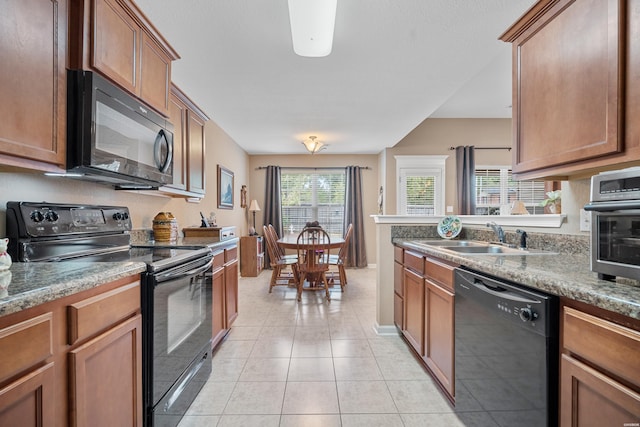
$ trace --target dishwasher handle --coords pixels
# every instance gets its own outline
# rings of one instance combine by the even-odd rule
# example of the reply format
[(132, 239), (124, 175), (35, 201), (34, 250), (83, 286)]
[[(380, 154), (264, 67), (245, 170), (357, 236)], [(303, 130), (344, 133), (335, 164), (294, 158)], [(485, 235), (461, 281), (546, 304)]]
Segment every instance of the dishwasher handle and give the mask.
[[(472, 287), (482, 292), (490, 294), (494, 296), (508, 300), (532, 304), (539, 304), (541, 301), (529, 298), (519, 293), (513, 291), (507, 288), (508, 285), (501, 284), (501, 283), (492, 281), (490, 282), (479, 277), (468, 277), (470, 276), (460, 274), (458, 277)], [(461, 283), (460, 286), (469, 289), (468, 287)]]

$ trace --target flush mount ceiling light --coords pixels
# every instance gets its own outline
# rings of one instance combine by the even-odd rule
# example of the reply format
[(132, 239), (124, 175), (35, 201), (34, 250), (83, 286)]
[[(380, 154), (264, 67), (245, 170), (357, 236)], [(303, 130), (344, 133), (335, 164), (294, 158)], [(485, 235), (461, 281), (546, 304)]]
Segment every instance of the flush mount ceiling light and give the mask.
[(298, 55), (308, 57), (323, 57), (331, 54), (336, 12), (337, 0), (288, 0), (289, 14), (294, 52)]
[(316, 141), (317, 137), (315, 136), (309, 136), (309, 139), (302, 141), (308, 151), (312, 154), (314, 154), (324, 149), (329, 146), (320, 141)]

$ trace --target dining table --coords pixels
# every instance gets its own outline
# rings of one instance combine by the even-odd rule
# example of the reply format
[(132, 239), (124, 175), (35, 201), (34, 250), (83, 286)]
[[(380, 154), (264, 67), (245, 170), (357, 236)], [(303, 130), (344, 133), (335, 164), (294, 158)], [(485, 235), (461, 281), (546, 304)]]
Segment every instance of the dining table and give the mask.
[[(298, 233), (285, 233), (281, 238), (276, 241), (278, 245), (285, 250), (296, 250), (299, 248), (298, 241)], [(343, 237), (335, 236), (337, 237), (330, 237), (330, 241), (329, 246), (330, 250), (338, 250), (343, 245), (345, 241)], [(310, 279), (310, 285), (313, 289), (318, 287), (313, 283), (318, 281), (320, 277)], [(306, 251), (305, 246), (309, 246), (310, 249), (313, 246), (302, 243), (301, 242), (300, 247), (301, 250)], [(329, 280), (330, 286), (333, 286), (333, 276)]]

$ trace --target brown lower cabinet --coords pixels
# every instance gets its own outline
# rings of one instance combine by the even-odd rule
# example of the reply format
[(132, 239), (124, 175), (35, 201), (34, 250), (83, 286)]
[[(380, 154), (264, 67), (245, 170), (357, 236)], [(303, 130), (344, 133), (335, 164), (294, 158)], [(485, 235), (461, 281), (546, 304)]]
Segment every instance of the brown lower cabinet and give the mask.
[(212, 319), (212, 347), (214, 348), (219, 344), (230, 329), (238, 314), (238, 256), (237, 243), (233, 243), (225, 247), (217, 247), (214, 251), (214, 263), (212, 269), (212, 308), (213, 312)]
[(0, 317), (0, 425), (5, 426), (87, 426), (142, 425), (142, 353), (139, 276), (131, 276), (19, 312)]
[[(410, 251), (405, 249), (403, 253), (402, 275), (398, 274), (400, 253), (396, 252), (395, 293), (395, 312), (396, 325), (402, 330), (403, 336), (421, 358), (430, 373), (434, 377), (452, 401), (455, 395), (454, 366), (454, 271), (457, 266), (438, 258)], [(402, 296), (398, 292), (398, 279), (402, 280)], [(398, 324), (398, 310), (401, 310), (402, 324)]]
[(640, 353), (640, 331), (622, 325), (588, 312), (588, 308), (578, 309), (564, 305), (562, 309), (561, 318), (561, 332), (562, 346), (560, 368), (560, 426), (574, 426), (635, 425), (640, 419), (640, 366), (638, 362)]

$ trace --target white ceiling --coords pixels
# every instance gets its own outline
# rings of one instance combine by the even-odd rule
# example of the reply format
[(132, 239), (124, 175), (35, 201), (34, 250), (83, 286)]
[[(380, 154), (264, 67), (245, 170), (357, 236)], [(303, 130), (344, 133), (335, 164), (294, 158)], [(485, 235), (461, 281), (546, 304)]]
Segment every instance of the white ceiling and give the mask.
[(511, 116), (511, 74), (510, 45), (496, 39), (533, 4), (535, 0), (338, 0), (333, 49), (329, 56), (322, 58), (302, 58), (293, 52), (286, 0), (135, 0), (140, 7), (182, 57), (173, 64), (173, 81), (182, 89), (232, 138), (250, 154), (293, 154), (306, 152), (300, 141), (313, 134), (328, 144), (327, 154), (372, 154), (393, 146), (428, 117), (506, 118)]

